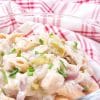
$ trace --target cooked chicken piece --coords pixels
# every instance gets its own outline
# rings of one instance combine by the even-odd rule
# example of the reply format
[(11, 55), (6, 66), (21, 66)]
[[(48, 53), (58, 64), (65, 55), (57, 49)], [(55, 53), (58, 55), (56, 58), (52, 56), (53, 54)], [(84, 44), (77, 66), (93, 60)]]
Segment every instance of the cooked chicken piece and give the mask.
[[(9, 83), (5, 85), (3, 89), (5, 94), (10, 97), (16, 97), (17, 94), (19, 90), (19, 84), (18, 80), (15, 80), (9, 79)], [(13, 84), (13, 85), (12, 86), (12, 84)]]
[[(18, 68), (20, 72), (26, 72), (27, 68), (29, 67), (28, 63), (26, 59), (22, 57), (16, 57), (16, 55), (15, 54), (11, 54), (9, 55), (5, 55), (3, 59), (3, 65), (5, 70), (10, 71), (17, 67)], [(8, 58), (9, 58), (9, 59), (8, 60)]]
[(8, 40), (6, 39), (0, 39), (0, 51), (3, 51), (4, 53), (5, 54), (9, 52), (10, 50), (10, 45)]
[(25, 91), (26, 89), (28, 77), (26, 73), (25, 74), (19, 73), (17, 73), (16, 78), (18, 80), (19, 84), (19, 90), (21, 91)]
[(57, 92), (58, 95), (61, 95), (66, 97), (70, 100), (73, 100), (78, 98), (85, 95), (84, 94), (82, 91), (82, 87), (78, 84), (73, 81), (68, 81), (65, 83), (66, 84), (61, 87), (63, 88), (60, 88)]
[[(45, 73), (45, 68), (43, 72), (43, 69), (41, 72), (37, 72), (36, 70), (36, 75), (33, 76), (35, 77), (30, 76), (29, 78), (28, 76), (26, 88), (25, 90), (26, 96), (30, 97), (28, 98), (32, 98), (35, 97), (36, 99), (38, 95), (39, 98), (42, 96), (43, 90), (41, 90), (40, 84), (43, 77), (44, 79), (44, 75), (41, 74), (45, 74), (48, 72)], [(40, 100), (42, 99), (38, 99)], [(38, 71), (39, 71), (39, 70), (38, 69)], [(39, 77), (39, 75), (40, 75), (40, 76)], [(32, 96), (33, 96), (34, 97), (32, 97)]]
[(34, 91), (32, 96), (26, 96), (25, 100), (43, 100), (43, 96), (38, 92), (35, 92), (34, 94)]
[(69, 55), (67, 55), (63, 58), (65, 58), (69, 64), (73, 64), (76, 65), (76, 63), (74, 59)]
[(83, 86), (83, 91), (85, 87), (85, 92), (88, 93), (90, 93), (97, 90), (98, 88), (99, 90), (99, 85), (96, 83), (94, 79), (92, 79), (90, 75), (86, 72), (82, 73), (80, 71), (80, 73), (76, 80), (79, 84), (80, 83), (81, 86)]
[[(87, 59), (85, 55), (81, 49), (80, 51), (80, 47), (79, 49), (77, 45), (79, 45), (75, 42), (68, 41), (70, 42), (68, 43), (67, 41), (66, 45), (67, 43), (66, 48), (66, 50), (64, 58), (70, 63), (73, 64), (77, 65), (75, 64), (81, 65), (85, 65), (83, 64), (87, 63)], [(73, 44), (74, 44), (74, 45), (73, 46)], [(76, 44), (76, 45), (75, 46), (75, 44)]]
[(20, 72), (26, 72), (28, 67), (29, 67), (28, 61), (24, 58), (22, 57), (17, 57), (14, 59), (16, 60), (11, 62), (15, 65), (15, 67), (19, 69)]
[(95, 73), (94, 72), (92, 68), (91, 69), (91, 65), (90, 67), (87, 63), (86, 65), (81, 66), (80, 69), (81, 72), (86, 72), (90, 74), (90, 76), (94, 76)]
[(45, 65), (42, 65), (35, 70), (35, 75), (36, 75), (38, 80), (42, 80), (46, 75), (48, 72), (48, 64), (43, 64)]
[[(16, 97), (16, 100), (24, 100), (26, 95), (27, 82), (28, 78), (26, 74), (19, 74), (21, 73), (17, 74), (16, 78), (17, 78), (18, 81), (19, 79), (19, 90)], [(28, 85), (29, 85), (29, 84), (28, 83)]]
[(5, 94), (0, 94), (0, 100), (14, 100), (16, 99), (3, 95)]
[(58, 96), (58, 94), (55, 98), (55, 100), (70, 100), (68, 98), (63, 96)]
[(23, 91), (19, 91), (17, 95), (16, 100), (25, 100), (25, 92)]
[(47, 92), (51, 94), (56, 92), (61, 86), (62, 88), (63, 82), (64, 84), (64, 80), (63, 76), (53, 70), (49, 71), (51, 72), (48, 72), (44, 79), (43, 79), (41, 83), (41, 87)]
[(45, 95), (47, 96), (43, 96), (43, 100), (55, 100), (55, 96), (51, 95)]
[(65, 79), (70, 80), (74, 80), (76, 77), (77, 79), (77, 77), (79, 73), (80, 67), (76, 65), (68, 64), (67, 67), (67, 71), (68, 77)]
[[(10, 71), (13, 70), (14, 66), (14, 64), (12, 63), (14, 60), (16, 56), (15, 54), (11, 54), (9, 55), (5, 55), (3, 58), (3, 64), (4, 68), (6, 71)], [(9, 58), (9, 59), (8, 60), (8, 58)]]
[(35, 39), (33, 40), (35, 41), (31, 40), (28, 39), (24, 37), (22, 38), (16, 38), (15, 41), (16, 45), (15, 46), (16, 49), (19, 48), (23, 51), (26, 52), (31, 49), (39, 45), (39, 43), (37, 39)]
[(15, 39), (19, 37), (23, 37), (25, 35), (21, 33), (17, 34), (19, 33), (13, 33), (9, 35), (8, 38), (11, 43), (15, 42)]

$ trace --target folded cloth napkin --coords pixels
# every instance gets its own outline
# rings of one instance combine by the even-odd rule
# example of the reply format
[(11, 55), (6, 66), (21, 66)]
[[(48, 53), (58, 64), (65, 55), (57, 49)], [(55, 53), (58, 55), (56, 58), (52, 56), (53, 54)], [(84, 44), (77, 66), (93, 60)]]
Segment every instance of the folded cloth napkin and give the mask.
[[(54, 33), (59, 35), (68, 40), (75, 40), (80, 41), (80, 43), (83, 49), (88, 55), (89, 57), (93, 59), (96, 63), (93, 63), (96, 67), (100, 65), (100, 21), (100, 0), (9, 0), (11, 1), (5, 0), (0, 0), (0, 32), (9, 34), (13, 32), (17, 32), (22, 33), (29, 34), (33, 32), (41, 33), (41, 35), (44, 31), (48, 33), (49, 32), (54, 32)], [(32, 23), (27, 23), (27, 21), (34, 22)], [(35, 24), (33, 23), (42, 23), (40, 24)], [(20, 28), (17, 28), (21, 25), (22, 25)], [(22, 24), (25, 23), (24, 26)], [(100, 75), (98, 75), (99, 79), (100, 77), (99, 78)]]

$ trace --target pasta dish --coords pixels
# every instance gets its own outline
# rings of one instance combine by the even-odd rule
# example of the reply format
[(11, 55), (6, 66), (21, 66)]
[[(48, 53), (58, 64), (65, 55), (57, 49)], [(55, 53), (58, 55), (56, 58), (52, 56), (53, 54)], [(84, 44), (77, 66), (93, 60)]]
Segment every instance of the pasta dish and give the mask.
[(66, 41), (62, 39), (56, 35), (52, 33), (44, 35), (37, 35), (29, 36), (27, 37), (23, 34), (14, 33), (10, 35), (2, 34), (1, 32), (0, 37), (0, 100), (74, 100), (80, 97), (97, 90), (98, 88), (99, 90), (99, 84), (98, 86), (97, 82), (91, 77), (95, 75), (91, 67), (89, 66), (87, 57), (85, 53), (82, 50), (78, 42), (76, 41)]

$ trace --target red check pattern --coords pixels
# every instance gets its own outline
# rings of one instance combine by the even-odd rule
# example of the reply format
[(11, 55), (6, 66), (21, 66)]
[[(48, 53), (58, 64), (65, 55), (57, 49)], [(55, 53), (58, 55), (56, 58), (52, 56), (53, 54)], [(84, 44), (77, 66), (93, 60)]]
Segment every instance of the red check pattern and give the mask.
[[(27, 21), (31, 21), (37, 23), (41, 23), (45, 25), (40, 25), (47, 33), (52, 32), (61, 36), (65, 39), (70, 40), (76, 40), (80, 41), (80, 43), (84, 51), (93, 59), (98, 63), (100, 64), (100, 43), (99, 45), (100, 39), (100, 0), (10, 0), (12, 1), (4, 0), (0, 0), (0, 32), (7, 33), (9, 34), (13, 32), (19, 26)], [(27, 34), (31, 34), (32, 30), (30, 28)], [(35, 28), (37, 28), (35, 24), (33, 28), (34, 32), (35, 32)], [(21, 29), (19, 32), (23, 32)]]
[[(75, 17), (80, 18), (81, 21), (83, 21), (83, 19), (87, 19), (85, 21), (81, 23), (81, 24), (78, 28), (78, 30), (76, 27), (72, 28), (69, 29), (73, 31), (74, 31), (83, 35), (90, 38), (100, 42), (100, 33), (99, 35), (100, 29), (98, 29), (100, 26), (100, 0), (52, 0), (52, 3), (51, 0), (12, 0), (20, 6), (23, 10), (24, 11), (28, 13), (34, 14), (35, 13), (45, 13), (60, 15), (70, 15)], [(54, 21), (53, 25), (64, 27), (61, 23), (62, 23), (62, 19), (59, 23), (59, 19), (55, 24), (55, 19), (53, 19)], [(74, 23), (73, 21), (72, 24)], [(47, 19), (48, 21), (48, 18)]]

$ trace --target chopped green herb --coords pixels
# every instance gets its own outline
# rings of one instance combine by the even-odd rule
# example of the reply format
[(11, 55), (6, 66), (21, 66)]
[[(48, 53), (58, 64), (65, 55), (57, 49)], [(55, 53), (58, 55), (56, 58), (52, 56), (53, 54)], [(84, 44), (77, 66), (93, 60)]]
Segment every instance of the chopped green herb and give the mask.
[(1, 88), (1, 93), (5, 94), (6, 95), (4, 88)]
[(4, 52), (0, 52), (0, 56), (4, 56)]
[(16, 51), (16, 49), (14, 47), (11, 51), (11, 53), (15, 53)]
[(51, 69), (53, 66), (52, 62), (50, 65), (49, 63), (48, 69)]
[(77, 50), (78, 43), (76, 42), (74, 42), (72, 46), (74, 50)]
[(52, 38), (54, 36), (52, 32), (50, 35), (49, 33), (49, 37)]
[(9, 77), (14, 78), (16, 77), (16, 75), (19, 71), (18, 67), (17, 69), (16, 67), (9, 75)]
[(22, 57), (26, 60), (28, 61), (28, 58), (24, 56), (20, 56)]
[(0, 54), (0, 66), (2, 66), (3, 60), (4, 52), (1, 51)]
[(60, 59), (61, 64), (61, 68), (62, 67), (66, 69), (66, 67), (63, 61), (61, 60)]
[(35, 51), (35, 54), (39, 54), (39, 52), (37, 51)]
[(7, 76), (5, 71), (3, 70), (1, 70), (3, 77), (5, 83), (7, 84), (8, 82)]
[(59, 69), (57, 70), (59, 74), (61, 74), (65, 79), (68, 75), (65, 73), (66, 67), (67, 66), (65, 66), (63, 61), (61, 59), (60, 62), (61, 64)]
[(32, 67), (29, 67), (27, 70), (27, 75), (29, 76), (33, 76), (33, 72), (36, 70)]
[(45, 54), (45, 52), (41, 52), (35, 51), (35, 54), (40, 54), (41, 55)]
[(63, 70), (60, 66), (60, 69), (57, 70), (59, 74), (60, 74), (65, 78), (68, 76)]
[(17, 57), (21, 57), (21, 53), (22, 53), (21, 49), (19, 49), (17, 55)]
[(40, 44), (43, 45), (44, 43), (45, 42), (41, 39), (39, 39)]
[(83, 90), (84, 92), (88, 91), (89, 88), (87, 86), (83, 86)]

